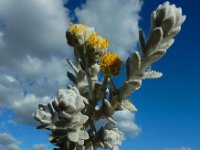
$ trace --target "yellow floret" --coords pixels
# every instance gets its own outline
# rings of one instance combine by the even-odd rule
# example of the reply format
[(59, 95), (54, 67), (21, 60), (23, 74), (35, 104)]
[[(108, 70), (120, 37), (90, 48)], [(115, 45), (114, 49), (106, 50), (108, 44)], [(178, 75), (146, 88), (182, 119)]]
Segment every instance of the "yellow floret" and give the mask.
[(93, 33), (89, 36), (88, 43), (90, 47), (92, 47), (104, 49), (108, 47), (109, 45), (109, 41), (108, 40), (103, 38), (97, 33)]
[(104, 74), (111, 75), (117, 75), (119, 73), (120, 67), (122, 63), (122, 62), (120, 58), (117, 54), (114, 54), (113, 52), (109, 52), (105, 54), (100, 58), (100, 62), (99, 62), (101, 70)]

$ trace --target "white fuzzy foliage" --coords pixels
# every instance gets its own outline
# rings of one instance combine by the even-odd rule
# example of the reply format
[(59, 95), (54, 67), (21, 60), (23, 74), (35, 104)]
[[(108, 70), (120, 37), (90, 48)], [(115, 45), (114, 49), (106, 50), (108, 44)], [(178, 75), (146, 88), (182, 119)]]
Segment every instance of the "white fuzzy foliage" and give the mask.
[(47, 107), (48, 106), (41, 106), (41, 104), (34, 115), (33, 113), (34, 118), (35, 118), (41, 122), (43, 124), (51, 124), (52, 115), (50, 111)]
[(118, 150), (118, 146), (121, 145), (121, 140), (122, 140), (124, 135), (122, 135), (124, 134), (117, 129), (118, 128), (115, 128), (111, 129), (105, 129), (102, 136), (103, 136), (103, 142), (102, 140), (103, 144), (104, 142), (105, 148), (112, 148), (116, 150), (117, 148)]
[(81, 111), (84, 107), (85, 106), (83, 102), (85, 98), (79, 95), (79, 93), (77, 89), (78, 88), (73, 87), (70, 89), (61, 89), (59, 90), (56, 98), (55, 101), (56, 106), (61, 110), (62, 110), (68, 113), (72, 113)]

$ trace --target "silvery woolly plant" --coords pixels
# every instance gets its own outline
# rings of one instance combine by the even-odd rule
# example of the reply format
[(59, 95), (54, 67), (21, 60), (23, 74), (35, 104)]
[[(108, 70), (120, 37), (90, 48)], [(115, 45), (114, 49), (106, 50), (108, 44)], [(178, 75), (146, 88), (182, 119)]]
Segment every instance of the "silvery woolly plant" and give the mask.
[[(51, 135), (49, 137), (49, 141), (56, 146), (55, 150), (82, 150), (89, 149), (94, 150), (100, 147), (106, 149), (118, 150), (124, 135), (120, 130), (114, 126), (118, 123), (112, 117), (115, 112), (127, 109), (133, 112), (137, 111), (136, 107), (126, 98), (131, 94), (140, 88), (144, 79), (152, 79), (161, 77), (162, 73), (147, 69), (153, 64), (153, 63), (161, 58), (165, 54), (167, 50), (174, 42), (174, 38), (179, 32), (186, 17), (182, 15), (182, 9), (170, 4), (168, 1), (163, 4), (158, 6), (156, 10), (152, 12), (151, 19), (151, 28), (147, 39), (144, 38), (142, 29), (139, 32), (140, 52), (136, 51), (126, 60), (126, 78), (120, 88), (116, 88), (114, 83), (112, 77), (119, 74), (120, 68), (122, 62), (117, 54), (108, 51), (109, 41), (100, 36), (94, 29), (83, 24), (70, 24), (66, 32), (67, 43), (74, 48), (74, 54), (77, 62), (75, 66), (69, 58), (67, 61), (75, 73), (67, 72), (68, 78), (72, 81), (74, 85), (70, 86), (66, 89), (60, 89), (52, 103), (44, 104), (39, 104), (37, 111), (32, 115), (36, 120), (40, 122), (38, 129), (47, 129), (51, 131)], [(98, 129), (96, 128), (95, 123), (102, 118), (106, 118), (110, 122)], [(98, 80), (98, 73), (103, 73), (104, 78), (102, 84)], [(100, 104), (98, 108), (96, 106)]]

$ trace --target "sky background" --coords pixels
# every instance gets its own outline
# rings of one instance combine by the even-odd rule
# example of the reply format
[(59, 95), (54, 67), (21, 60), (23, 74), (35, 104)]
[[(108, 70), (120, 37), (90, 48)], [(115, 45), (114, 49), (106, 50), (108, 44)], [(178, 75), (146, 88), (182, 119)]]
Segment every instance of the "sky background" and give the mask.
[[(139, 50), (138, 45), (138, 29), (143, 28), (145, 35), (148, 35), (150, 24), (150, 13), (157, 8), (157, 6), (166, 1), (160, 0), (62, 0), (18, 0), (17, 3), (13, 0), (0, 0), (0, 150), (49, 150), (53, 148), (48, 141), (49, 132), (35, 129), (37, 123), (33, 120), (31, 115), (36, 109), (38, 103), (47, 103), (54, 97), (58, 89), (65, 88), (67, 84), (71, 84), (65, 75), (68, 68), (66, 61), (67, 57), (73, 59), (72, 50), (66, 43), (65, 34), (66, 29), (69, 22), (83, 22), (90, 26), (93, 26), (100, 34), (109, 39), (111, 43), (110, 49), (120, 55), (124, 61), (135, 50)], [(114, 114), (119, 122), (119, 127), (127, 134), (120, 149), (124, 150), (200, 150), (200, 81), (199, 77), (200, 73), (200, 59), (199, 61), (200, 49), (199, 43), (200, 35), (200, 20), (199, 22), (200, 13), (199, 6), (200, 2), (187, 0), (171, 0), (170, 3), (173, 3), (182, 8), (183, 12), (187, 17), (180, 33), (175, 38), (175, 42), (164, 57), (153, 65), (152, 69), (162, 72), (164, 74), (162, 78), (154, 80), (144, 80), (142, 88), (130, 96), (131, 99), (139, 111), (134, 114), (126, 111), (120, 114)], [(119, 86), (124, 80), (124, 67), (123, 65), (120, 77), (114, 79)], [(125, 121), (129, 127), (122, 125)]]

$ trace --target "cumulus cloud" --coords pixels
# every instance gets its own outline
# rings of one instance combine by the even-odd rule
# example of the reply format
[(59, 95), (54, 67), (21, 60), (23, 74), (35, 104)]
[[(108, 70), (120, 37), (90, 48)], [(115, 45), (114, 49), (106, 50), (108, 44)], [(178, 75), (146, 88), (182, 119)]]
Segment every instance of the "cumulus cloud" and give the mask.
[(67, 81), (68, 81), (66, 75), (66, 58), (53, 57), (48, 59), (49, 60), (42, 60), (37, 58), (30, 55), (27, 55), (22, 61), (22, 63), (19, 68), (22, 72), (21, 73), (23, 77), (27, 77), (27, 79), (23, 80), (22, 84), (23, 88), (27, 90), (28, 93), (33, 93), (37, 95), (35, 96), (43, 96), (48, 95), (52, 96), (55, 95), (55, 91), (59, 89), (57, 88), (63, 87), (65, 86)]
[[(126, 109), (121, 110), (123, 111), (118, 111), (114, 113), (113, 117), (116, 122), (117, 120), (117, 125), (116, 125), (119, 129), (125, 133), (125, 135), (127, 135), (132, 138), (134, 138), (139, 135), (139, 134), (141, 131), (140, 127), (135, 123), (135, 114)], [(97, 123), (96, 121), (96, 125), (95, 125), (98, 131), (102, 126), (105, 126), (109, 121), (106, 119), (100, 119)]]
[(141, 129), (139, 127), (135, 122), (135, 114), (126, 109), (125, 109), (122, 111), (115, 112), (113, 118), (118, 122), (117, 127), (118, 125), (119, 129), (127, 134), (131, 137), (135, 137), (136, 136), (140, 133)]
[(96, 0), (87, 0), (85, 5), (84, 5), (80, 8), (75, 9), (75, 13), (80, 22), (85, 22), (87, 25), (92, 26), (96, 29), (95, 30), (105, 37), (108, 38), (111, 44), (110, 48), (111, 50), (116, 52), (117, 53), (125, 60), (126, 57), (129, 56), (131, 51), (135, 50), (137, 41), (138, 41), (138, 22), (140, 18), (139, 15), (140, 9), (141, 11), (142, 1), (140, 0), (101, 0), (102, 1)]
[[(25, 54), (30, 54), (42, 58), (47, 58), (52, 55), (61, 55), (66, 54), (66, 48), (65, 33), (66, 27), (69, 22), (67, 15), (68, 10), (64, 8), (62, 0), (54, 1), (56, 0), (42, 0), (44, 1), (36, 0), (32, 0), (28, 1), (24, 0), (19, 0), (18, 3), (13, 3), (13, 0), (1, 0), (0, 5), (0, 10), (1, 22), (4, 22), (5, 26), (1, 28), (3, 34), (4, 34), (3, 38), (6, 44), (6, 46), (1, 50), (1, 54), (5, 54), (7, 56), (17, 56), (16, 60), (21, 56), (22, 59)], [(7, 58), (3, 59), (4, 55), (1, 55), (1, 60), (5, 64)], [(12, 58), (7, 64), (15, 62), (15, 57)]]
[(1, 74), (0, 77), (0, 92), (1, 90), (0, 99), (0, 107), (6, 107), (11, 105), (13, 100), (14, 100), (18, 97), (22, 97), (23, 94), (21, 88), (20, 90), (20, 86), (19, 82), (16, 81), (12, 76), (5, 74)]
[[(38, 103), (45, 104), (51, 101), (51, 98), (46, 96), (41, 97), (37, 97), (36, 94), (28, 94), (24, 96), (23, 89), (22, 85), (19, 84), (21, 83), (14, 78), (14, 77), (8, 75), (2, 74), (4, 75), (0, 75), (0, 89), (1, 93), (0, 97), (1, 101), (0, 102), (0, 106), (4, 108), (12, 108), (13, 112), (14, 112), (16, 117), (15, 121), (22, 123), (34, 124), (35, 122), (33, 118), (31, 117), (33, 112), (36, 110)], [(36, 91), (32, 93), (37, 93)]]
[[(25, 71), (28, 70), (28, 66), (30, 62), (23, 64), (24, 68), (23, 75), (24, 79), (20, 79), (18, 80), (14, 77), (10, 75), (6, 74), (0, 74), (0, 92), (1, 90), (0, 99), (1, 99), (0, 103), (0, 107), (11, 108), (14, 110), (17, 120), (21, 122), (25, 122), (28, 123), (33, 122), (31, 115), (36, 109), (37, 105), (40, 103), (46, 103), (48, 98), (48, 102), (56, 95), (56, 91), (60, 88), (64, 87), (65, 86), (67, 81), (66, 78), (66, 72), (64, 68), (64, 63), (60, 65), (60, 62), (55, 59), (50, 62), (46, 62), (36, 61), (34, 59), (29, 61), (34, 62), (35, 65), (32, 66), (33, 74), (28, 74), (30, 73)], [(44, 68), (41, 67), (44, 65), (48, 66)], [(54, 68), (50, 69), (48, 69), (52, 67)], [(33, 58), (28, 58), (31, 59)], [(54, 70), (52, 69), (55, 68)]]
[(20, 150), (20, 141), (19, 141), (10, 134), (5, 132), (4, 133), (0, 133), (0, 149), (5, 150)]
[(193, 150), (191, 148), (187, 147), (179, 147), (175, 148), (166, 148), (163, 150)]
[(33, 146), (33, 150), (49, 150), (46, 144), (36, 144)]
[(0, 32), (0, 46), (3, 46), (4, 45), (3, 38), (3, 34), (4, 33)]
[(71, 57), (72, 52), (67, 46), (65, 36), (65, 31), (70, 19), (69, 20), (68, 14), (69, 10), (64, 7), (65, 0), (20, 0), (16, 3), (11, 0), (0, 0), (0, 7), (0, 65), (0, 107), (9, 108), (14, 110), (17, 120), (21, 122), (31, 122), (31, 114), (36, 107), (38, 103), (43, 103), (55, 95), (57, 90), (65, 86), (67, 81), (66, 76), (66, 57)]
[(34, 96), (36, 95), (30, 94), (28, 95), (22, 99), (18, 101), (16, 101), (14, 102), (12, 107), (14, 112), (17, 117), (16, 116), (16, 121), (19, 123), (23, 123), (34, 124), (35, 122), (35, 120), (31, 117), (33, 112), (35, 112), (36, 109), (38, 104), (48, 104), (46, 103), (51, 102), (51, 99), (48, 97), (41, 97), (43, 98), (38, 97)]

